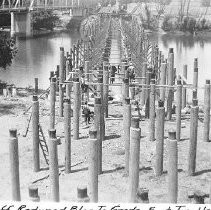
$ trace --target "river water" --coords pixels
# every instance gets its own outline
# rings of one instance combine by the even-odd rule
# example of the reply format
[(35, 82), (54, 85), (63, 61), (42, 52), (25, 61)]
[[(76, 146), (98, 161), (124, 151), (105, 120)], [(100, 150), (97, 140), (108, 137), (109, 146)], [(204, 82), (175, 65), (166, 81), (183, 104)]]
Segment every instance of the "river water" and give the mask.
[[(12, 65), (6, 71), (2, 70), (0, 72), (0, 79), (14, 84), (19, 87), (34, 86), (34, 78), (37, 77), (39, 78), (39, 87), (44, 89), (49, 87), (49, 72), (54, 70), (59, 63), (59, 49), (62, 45), (65, 49), (65, 51), (69, 50), (71, 46), (75, 43), (80, 36), (78, 33), (59, 33), (61, 34), (48, 35), (48, 36), (25, 40), (17, 40), (18, 53), (13, 61)], [(191, 37), (183, 36), (161, 35), (156, 34), (151, 37), (152, 40), (158, 42), (160, 48), (167, 57), (169, 47), (170, 48), (174, 48), (175, 56), (175, 66), (177, 69), (177, 73), (182, 72), (183, 65), (186, 64), (188, 65), (188, 79), (189, 83), (192, 83), (193, 77), (193, 68), (194, 58), (198, 58), (199, 64), (199, 86), (203, 86), (206, 79), (211, 79), (211, 39), (209, 40), (198, 39)]]
[[(191, 36), (182, 36), (166, 34), (164, 35), (153, 35), (152, 34), (151, 39), (159, 44), (159, 47), (167, 59), (169, 48), (174, 48), (175, 58), (175, 66), (177, 70), (177, 74), (182, 74), (183, 68), (183, 67), (186, 63), (188, 66), (188, 83), (190, 84), (194, 83), (193, 82), (194, 58), (198, 58), (199, 70), (198, 80), (198, 84), (199, 88), (204, 86), (206, 78), (207, 79), (211, 79), (211, 38), (207, 39), (203, 38), (195, 38)], [(204, 94), (202, 89), (199, 89), (198, 100), (203, 101)], [(190, 103), (192, 96), (192, 92), (188, 90), (188, 100)]]
[(34, 78), (38, 77), (39, 81), (39, 88), (47, 89), (49, 86), (49, 79), (50, 71), (55, 71), (56, 67), (59, 63), (60, 47), (64, 47), (65, 51), (69, 51), (73, 44), (75, 44), (77, 40), (81, 36), (76, 32), (74, 33), (62, 33), (49, 35), (32, 39), (23, 40), (17, 39), (16, 46), (17, 44), (18, 51), (15, 57), (11, 66), (6, 70), (0, 70), (0, 79), (9, 83), (10, 84), (14, 84), (18, 87), (25, 87), (34, 86)]

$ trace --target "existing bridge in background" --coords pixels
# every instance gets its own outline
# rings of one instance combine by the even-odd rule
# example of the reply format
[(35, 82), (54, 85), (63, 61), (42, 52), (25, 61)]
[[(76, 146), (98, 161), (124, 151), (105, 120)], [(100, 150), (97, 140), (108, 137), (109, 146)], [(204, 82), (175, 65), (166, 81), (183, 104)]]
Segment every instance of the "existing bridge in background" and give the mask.
[(20, 34), (23, 36), (29, 37), (33, 35), (33, 30), (31, 18), (31, 13), (34, 11), (51, 10), (69, 10), (72, 17), (82, 17), (86, 15), (87, 11), (87, 6), (86, 2), (87, 0), (81, 1), (83, 0), (3, 0), (0, 4), (0, 14), (4, 14), (9, 13), (11, 14), (11, 36), (14, 36), (16, 34)]

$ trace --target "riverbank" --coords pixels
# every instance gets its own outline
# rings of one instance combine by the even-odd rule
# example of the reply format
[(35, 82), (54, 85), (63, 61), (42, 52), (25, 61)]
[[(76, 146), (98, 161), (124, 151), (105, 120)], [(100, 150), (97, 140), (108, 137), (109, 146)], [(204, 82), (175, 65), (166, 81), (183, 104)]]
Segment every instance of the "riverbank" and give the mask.
[(198, 40), (199, 39), (207, 39), (211, 40), (211, 30), (200, 31), (196, 32), (193, 34), (189, 32), (177, 31), (165, 31), (161, 29), (157, 30), (159, 31), (154, 31), (148, 30), (147, 33), (150, 34), (154, 33), (160, 35), (175, 37), (190, 37)]

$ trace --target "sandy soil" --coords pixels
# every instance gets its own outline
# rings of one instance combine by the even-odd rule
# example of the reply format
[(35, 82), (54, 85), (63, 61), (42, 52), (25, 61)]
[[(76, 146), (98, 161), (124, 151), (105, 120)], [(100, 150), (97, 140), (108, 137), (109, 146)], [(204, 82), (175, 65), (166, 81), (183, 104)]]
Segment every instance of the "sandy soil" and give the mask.
[[(42, 170), (37, 173), (33, 173), (32, 162), (32, 138), (31, 127), (27, 137), (23, 137), (26, 128), (27, 120), (30, 115), (30, 111), (24, 115), (23, 113), (31, 103), (31, 96), (26, 94), (25, 96), (14, 98), (0, 98), (0, 137), (1, 141), (0, 154), (0, 199), (3, 200), (11, 199), (11, 185), (9, 163), (8, 144), (9, 128), (13, 127), (18, 128), (20, 168), (20, 173), (21, 195), (23, 200), (28, 200), (28, 186), (32, 183), (36, 184), (39, 189), (39, 194), (42, 201), (48, 201), (50, 192), (48, 174), (48, 168), (41, 153), (41, 164)], [(127, 194), (128, 190), (128, 178), (125, 174), (124, 167), (124, 144), (122, 123), (123, 107), (120, 103), (114, 101), (109, 103), (109, 118), (105, 119), (106, 127), (106, 137), (103, 143), (103, 174), (99, 176), (99, 202), (127, 202), (128, 198)], [(210, 143), (203, 142), (202, 138), (203, 124), (199, 121), (196, 176), (192, 177), (187, 176), (187, 162), (189, 146), (190, 126), (189, 116), (183, 116), (182, 125), (181, 140), (178, 144), (179, 158), (178, 164), (179, 174), (179, 190), (178, 203), (189, 203), (188, 194), (195, 190), (201, 190), (206, 193), (209, 193), (209, 186), (211, 178), (210, 149)], [(76, 141), (72, 140), (72, 152), (71, 156), (72, 160), (72, 173), (68, 174), (64, 174), (64, 130), (63, 119), (58, 117), (58, 104), (56, 104), (56, 124), (57, 136), (61, 138), (61, 145), (58, 146), (58, 153), (60, 169), (60, 196), (63, 201), (77, 201), (77, 186), (82, 185), (88, 185), (88, 164), (87, 160), (89, 153), (88, 148), (89, 144), (88, 137), (89, 128), (82, 123), (83, 119), (81, 119), (80, 130), (80, 139)], [(148, 120), (143, 119), (140, 122), (141, 131), (140, 150), (140, 161), (139, 186), (149, 189), (149, 199), (151, 203), (162, 203), (167, 202), (167, 197), (166, 148), (168, 129), (176, 127), (175, 117), (174, 115), (172, 121), (165, 121), (164, 174), (160, 177), (155, 177), (154, 171), (155, 157), (155, 142), (150, 142), (148, 138), (150, 130)], [(44, 98), (40, 100), (40, 123), (44, 131), (46, 138), (48, 138), (47, 134), (49, 126), (49, 100)], [(120, 87), (111, 89), (113, 96), (121, 94)], [(132, 106), (132, 114), (137, 116), (134, 106)], [(118, 56), (115, 59), (120, 60)], [(118, 96), (115, 100), (119, 100)]]
[[(18, 129), (19, 145), (20, 171), (21, 195), (23, 200), (28, 200), (28, 186), (34, 182), (39, 188), (39, 193), (42, 201), (49, 199), (49, 179), (44, 177), (48, 176), (48, 168), (41, 153), (41, 164), (42, 170), (37, 173), (33, 173), (32, 162), (32, 137), (31, 128), (26, 138), (22, 136), (25, 131), (30, 112), (23, 115), (24, 110), (31, 104), (31, 96), (8, 98), (0, 98), (1, 102), (0, 109), (0, 135), (1, 139), (0, 156), (0, 196), (1, 200), (10, 199), (11, 194), (8, 146), (8, 129), (14, 127)], [(122, 112), (123, 108), (120, 103), (109, 103), (109, 117), (106, 121), (106, 138), (103, 144), (103, 174), (99, 176), (99, 202), (127, 202), (128, 177), (124, 174), (124, 148), (122, 124)], [(203, 124), (199, 122), (197, 157), (197, 171), (196, 176), (190, 178), (187, 174), (187, 159), (188, 155), (190, 131), (189, 126), (190, 123), (188, 115), (182, 122), (182, 133), (181, 140), (178, 144), (179, 152), (179, 195), (178, 202), (185, 203), (189, 202), (187, 195), (192, 191), (197, 190), (201, 190), (206, 193), (209, 193), (209, 182), (211, 178), (210, 151), (210, 143), (206, 143), (202, 141), (202, 136)], [(81, 122), (80, 131), (80, 140), (72, 141), (72, 162), (73, 170), (71, 174), (64, 174), (64, 137), (63, 120), (56, 115), (57, 123), (56, 128), (57, 132), (57, 136), (61, 138), (62, 144), (58, 146), (60, 171), (60, 190), (61, 200), (72, 201), (76, 201), (76, 189), (80, 184), (88, 185), (88, 165), (87, 161), (88, 155), (88, 133), (89, 129)], [(143, 119), (140, 123), (142, 137), (140, 149), (140, 187), (146, 187), (149, 191), (149, 196), (150, 202), (167, 202), (167, 174), (166, 172), (160, 177), (155, 177), (154, 173), (155, 151), (155, 142), (150, 142), (148, 139), (149, 134), (148, 121)], [(48, 99), (40, 99), (40, 121), (46, 136), (48, 128), (49, 120), (48, 112), (49, 108), (49, 103)], [(175, 128), (175, 115), (173, 120), (165, 123), (165, 144), (167, 140), (167, 133), (169, 128)], [(164, 171), (166, 171), (166, 147), (165, 146)], [(133, 106), (133, 116), (137, 114)]]

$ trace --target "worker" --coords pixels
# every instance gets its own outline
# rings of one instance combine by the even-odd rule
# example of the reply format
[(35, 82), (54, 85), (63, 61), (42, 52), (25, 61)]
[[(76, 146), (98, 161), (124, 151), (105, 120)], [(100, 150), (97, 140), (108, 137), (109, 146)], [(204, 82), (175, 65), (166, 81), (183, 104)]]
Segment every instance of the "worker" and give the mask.
[(85, 106), (83, 107), (83, 111), (82, 112), (84, 116), (84, 121), (86, 124), (86, 125), (90, 124), (91, 112), (88, 106), (87, 102), (85, 102)]
[(115, 80), (115, 74), (117, 70), (115, 66), (112, 66), (111, 69), (110, 75), (111, 77), (110, 82), (112, 85)]

